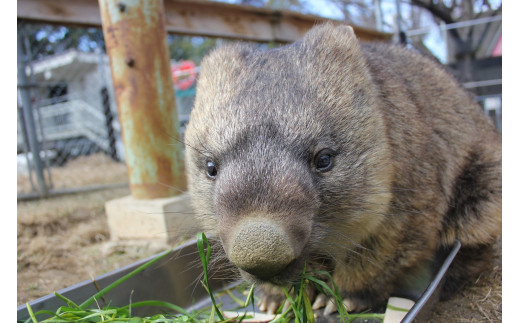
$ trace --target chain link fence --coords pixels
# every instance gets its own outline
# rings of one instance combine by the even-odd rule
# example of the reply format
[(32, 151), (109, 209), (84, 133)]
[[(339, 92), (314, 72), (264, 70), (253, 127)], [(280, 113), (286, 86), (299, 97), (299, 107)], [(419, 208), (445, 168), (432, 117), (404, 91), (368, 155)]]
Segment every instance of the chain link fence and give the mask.
[[(18, 183), (17, 190), (19, 198), (39, 196), (62, 192), (70, 192), (114, 186), (128, 185), (127, 173), (114, 93), (111, 79), (109, 62), (105, 48), (102, 30), (98, 28), (82, 28), (54, 25), (29, 23), (21, 21), (18, 24), (18, 86), (17, 173)], [(182, 131), (187, 121), (193, 102), (194, 85), (177, 93), (177, 102)], [(39, 151), (39, 158), (34, 158), (32, 151)]]

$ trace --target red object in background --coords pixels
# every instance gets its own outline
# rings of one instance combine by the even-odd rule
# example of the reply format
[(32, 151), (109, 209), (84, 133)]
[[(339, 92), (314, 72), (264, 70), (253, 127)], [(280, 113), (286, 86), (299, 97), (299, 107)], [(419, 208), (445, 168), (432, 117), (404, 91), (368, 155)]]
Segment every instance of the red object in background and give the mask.
[(495, 45), (495, 46), (492, 51), (492, 57), (502, 56), (502, 35), (500, 35), (500, 37)]
[(184, 61), (179, 64), (175, 65), (171, 67), (172, 77), (173, 82), (176, 87), (181, 90), (185, 90), (189, 88), (194, 84), (196, 77), (196, 66), (194, 62), (190, 61)]

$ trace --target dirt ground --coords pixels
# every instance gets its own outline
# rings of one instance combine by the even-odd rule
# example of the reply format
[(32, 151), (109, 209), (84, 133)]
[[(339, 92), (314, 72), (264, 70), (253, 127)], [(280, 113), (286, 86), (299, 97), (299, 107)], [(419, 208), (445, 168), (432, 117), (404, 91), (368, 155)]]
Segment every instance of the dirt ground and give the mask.
[[(22, 304), (58, 290), (165, 250), (168, 246), (160, 246), (147, 243), (135, 243), (119, 244), (111, 241), (104, 209), (104, 203), (109, 200), (130, 194), (128, 188), (121, 188), (71, 195), (60, 196), (42, 200), (18, 202), (17, 217), (17, 304)], [(449, 301), (438, 303), (433, 310), (430, 322), (502, 322), (502, 267), (500, 242), (497, 246), (497, 258), (492, 269), (480, 276), (473, 286), (466, 288)], [(88, 160), (78, 161), (75, 167), (82, 168), (81, 172), (73, 174), (88, 174), (83, 168), (89, 164), (93, 167), (99, 166), (99, 157), (94, 157), (91, 165)], [(123, 174), (127, 171), (120, 165), (110, 165), (112, 174)], [(69, 166), (65, 171), (70, 172), (73, 167)]]
[[(122, 163), (114, 162), (104, 154), (99, 153), (88, 156), (82, 156), (75, 159), (60, 167), (51, 167), (50, 177), (48, 172), (43, 172), (47, 182), (51, 182), (54, 190), (66, 189), (97, 185), (120, 183), (128, 182), (126, 166)], [(31, 182), (26, 173), (19, 172), (17, 178), (17, 192), (20, 194), (32, 192)]]

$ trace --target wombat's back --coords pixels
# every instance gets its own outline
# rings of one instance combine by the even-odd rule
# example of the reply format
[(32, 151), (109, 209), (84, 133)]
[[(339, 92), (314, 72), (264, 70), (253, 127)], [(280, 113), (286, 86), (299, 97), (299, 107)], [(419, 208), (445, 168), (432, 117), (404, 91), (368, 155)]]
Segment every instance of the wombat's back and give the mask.
[(416, 190), (401, 193), (403, 202), (416, 201), (421, 205), (431, 198), (432, 204), (426, 209), (434, 209), (443, 216), (439, 242), (450, 245), (455, 237), (465, 244), (478, 244), (494, 241), (501, 231), (501, 139), (495, 127), (474, 99), (443, 67), (427, 58), (404, 48), (380, 44), (365, 44), (362, 49), (378, 91), (396, 167), (395, 186)]
[(362, 47), (367, 64), (380, 99), (380, 107), (383, 112), (395, 169), (393, 203), (396, 213), (410, 213), (404, 234), (415, 234), (430, 235), (436, 246), (450, 246), (456, 238), (462, 242), (462, 248), (449, 272), (443, 296), (445, 298), (486, 269), (493, 260), (493, 244), (501, 233), (501, 136), (475, 100), (443, 67), (427, 58), (400, 47), (381, 44), (367, 44)]

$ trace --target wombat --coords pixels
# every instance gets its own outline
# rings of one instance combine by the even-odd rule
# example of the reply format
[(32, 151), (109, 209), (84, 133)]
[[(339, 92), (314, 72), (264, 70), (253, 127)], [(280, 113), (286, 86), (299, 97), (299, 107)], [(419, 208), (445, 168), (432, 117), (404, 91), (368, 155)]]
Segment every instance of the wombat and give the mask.
[[(265, 284), (260, 309), (273, 311), (280, 303), (280, 288), (298, 280), (303, 268), (329, 271), (342, 294), (344, 302), (352, 312), (380, 305), (404, 282), (414, 280), (440, 249), (449, 248), (458, 239), (463, 246), (447, 275), (444, 296), (474, 278), (489, 264), (492, 246), (501, 233), (501, 136), (476, 102), (439, 64), (402, 47), (383, 44), (358, 42), (350, 26), (326, 24), (312, 28), (301, 40), (275, 49), (263, 50), (245, 44), (222, 46), (203, 59), (194, 107), (185, 134), (188, 181), (192, 202), (206, 233), (212, 233), (222, 246), (226, 256), (246, 280)], [(317, 296), (314, 308), (324, 306), (323, 298)], [(326, 314), (336, 310), (331, 305)]]

